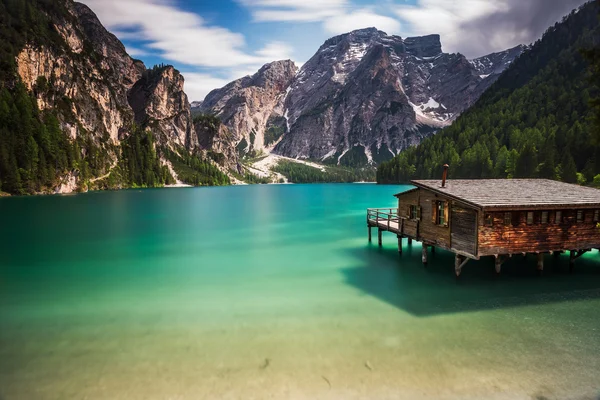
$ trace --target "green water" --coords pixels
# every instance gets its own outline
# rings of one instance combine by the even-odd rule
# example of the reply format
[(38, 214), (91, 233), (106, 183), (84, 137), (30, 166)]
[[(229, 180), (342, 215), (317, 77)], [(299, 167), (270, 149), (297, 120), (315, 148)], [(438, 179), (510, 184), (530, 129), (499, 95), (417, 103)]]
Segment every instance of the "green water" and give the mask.
[(106, 192), (69, 196), (0, 199), (0, 400), (89, 399), (596, 399), (600, 392), (600, 254), (590, 253), (579, 259), (575, 274), (568, 274), (568, 259), (547, 257), (545, 276), (537, 277), (534, 258), (516, 257), (505, 265), (502, 277), (495, 278), (490, 260), (468, 263), (458, 284), (453, 276), (453, 255), (438, 250), (425, 269), (420, 262), (420, 244), (414, 243), (398, 256), (396, 237), (384, 233), (384, 248), (367, 243), (365, 208), (395, 206), (393, 195), (404, 187), (358, 185), (286, 185)]

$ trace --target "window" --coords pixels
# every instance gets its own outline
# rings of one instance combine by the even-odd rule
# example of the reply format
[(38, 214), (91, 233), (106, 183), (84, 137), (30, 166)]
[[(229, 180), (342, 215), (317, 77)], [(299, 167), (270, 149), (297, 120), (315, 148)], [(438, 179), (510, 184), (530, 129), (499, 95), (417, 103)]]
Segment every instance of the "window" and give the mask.
[(562, 223), (562, 211), (556, 211), (555, 216), (555, 223), (558, 224)]
[(527, 225), (532, 225), (534, 222), (534, 212), (532, 211), (528, 211), (527, 214)]
[(418, 207), (415, 205), (410, 205), (410, 218), (415, 220), (418, 219)]
[(600, 222), (600, 210), (596, 210), (598, 209), (594, 210), (593, 218), (593, 222)]
[(584, 218), (584, 215), (583, 210), (577, 210), (577, 222), (583, 222)]
[(448, 225), (448, 202), (444, 201), (432, 201), (432, 221), (434, 224), (447, 227)]
[(522, 212), (512, 212), (513, 216), (512, 225), (515, 226), (519, 226), (521, 222), (521, 218)]
[(484, 224), (487, 226), (493, 226), (493, 218), (492, 214), (485, 214), (484, 219)]
[(547, 224), (548, 222), (548, 211), (542, 211), (541, 214), (541, 223), (543, 224)]
[(445, 202), (438, 202), (438, 222), (437, 220), (438, 225), (444, 225), (446, 224), (445, 215)]
[(512, 213), (510, 212), (505, 212), (504, 215), (504, 224), (507, 225), (511, 225), (512, 223)]

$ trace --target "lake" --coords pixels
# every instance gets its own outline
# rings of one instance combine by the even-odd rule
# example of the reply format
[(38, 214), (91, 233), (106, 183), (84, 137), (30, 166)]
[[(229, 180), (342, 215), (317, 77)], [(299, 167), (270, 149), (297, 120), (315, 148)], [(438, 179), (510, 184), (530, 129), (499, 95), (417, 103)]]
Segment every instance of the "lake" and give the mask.
[(600, 393), (600, 253), (592, 252), (577, 260), (575, 274), (568, 274), (568, 256), (547, 257), (545, 276), (537, 276), (535, 258), (513, 257), (496, 278), (492, 260), (470, 261), (458, 282), (454, 277), (453, 254), (438, 250), (423, 267), (420, 243), (404, 244), (404, 254), (398, 255), (396, 237), (384, 232), (382, 248), (367, 242), (366, 207), (394, 207), (394, 194), (409, 187), (362, 184), (331, 184), (323, 185), (277, 185), (116, 191), (66, 196), (0, 198), (0, 400), (130, 399), (597, 399)]

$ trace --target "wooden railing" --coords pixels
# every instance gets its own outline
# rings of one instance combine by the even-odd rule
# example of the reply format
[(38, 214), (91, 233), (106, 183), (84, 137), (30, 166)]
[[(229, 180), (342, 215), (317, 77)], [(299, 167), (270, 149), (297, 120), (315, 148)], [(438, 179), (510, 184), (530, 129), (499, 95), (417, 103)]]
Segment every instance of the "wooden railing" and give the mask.
[(380, 221), (387, 221), (387, 226), (389, 230), (390, 227), (390, 222), (400, 222), (400, 220), (405, 218), (398, 216), (398, 208), (368, 208), (367, 211), (367, 225), (371, 221), (375, 222), (376, 226)]

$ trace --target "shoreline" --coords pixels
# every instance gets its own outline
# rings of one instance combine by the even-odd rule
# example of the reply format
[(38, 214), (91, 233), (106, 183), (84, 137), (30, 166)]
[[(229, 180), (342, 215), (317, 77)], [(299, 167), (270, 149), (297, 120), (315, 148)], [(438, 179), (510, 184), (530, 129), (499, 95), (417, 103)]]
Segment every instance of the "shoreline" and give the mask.
[(159, 187), (137, 187), (114, 189), (110, 189), (90, 190), (82, 192), (75, 191), (60, 193), (40, 193), (19, 195), (15, 195), (4, 192), (0, 192), (0, 198), (17, 197), (29, 197), (52, 196), (70, 196), (89, 193), (96, 193), (116, 191), (131, 190), (162, 189), (185, 188), (198, 188), (221, 187), (252, 186), (290, 185), (322, 185), (357, 184), (361, 185), (368, 184), (377, 184), (377, 182), (367, 182), (363, 181), (351, 182), (325, 182), (303, 183), (295, 183), (287, 181), (289, 182), (272, 182), (264, 184), (254, 183), (249, 184), (247, 183), (224, 185), (200, 186), (196, 186), (185, 184), (166, 185)]

